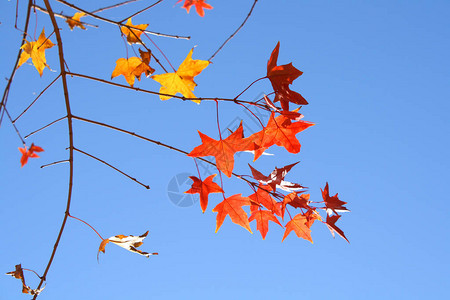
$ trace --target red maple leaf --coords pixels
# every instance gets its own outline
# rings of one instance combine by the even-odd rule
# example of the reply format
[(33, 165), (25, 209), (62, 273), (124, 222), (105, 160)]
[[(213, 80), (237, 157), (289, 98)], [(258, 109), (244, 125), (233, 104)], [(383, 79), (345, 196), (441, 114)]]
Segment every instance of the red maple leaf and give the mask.
[(211, 193), (222, 193), (224, 192), (222, 188), (217, 184), (213, 182), (213, 178), (218, 174), (214, 174), (209, 176), (203, 181), (194, 176), (189, 176), (189, 178), (193, 180), (193, 184), (189, 190), (188, 190), (184, 192), (189, 194), (193, 194), (197, 193), (200, 194), (200, 203), (203, 214), (204, 213), (207, 207), (208, 203), (208, 195)]
[(260, 209), (260, 205), (262, 205), (273, 213), (279, 216), (282, 216), (281, 207), (281, 203), (280, 203), (276, 201), (271, 197), (269, 192), (273, 191), (272, 190), (271, 186), (260, 184), (255, 193), (252, 194), (248, 197), (250, 198), (252, 202), (250, 208), (250, 209), (252, 213), (255, 211)]
[(339, 218), (342, 216), (338, 215), (334, 215), (332, 216), (327, 216), (326, 224), (334, 238), (335, 236), (335, 232), (343, 238), (349, 243), (349, 242), (345, 235), (343, 231), (334, 224), (339, 220)]
[(272, 212), (267, 210), (257, 210), (252, 212), (252, 214), (248, 220), (250, 222), (254, 220), (258, 221), (257, 222), (257, 230), (260, 231), (261, 235), (263, 239), (264, 240), (269, 229), (269, 225), (268, 221), (270, 221), (274, 222), (283, 227), (281, 224)]
[(282, 241), (289, 235), (291, 231), (294, 231), (298, 237), (302, 238), (309, 241), (313, 243), (312, 239), (310, 234), (311, 232), (310, 228), (307, 225), (307, 219), (303, 214), (299, 213), (290, 221), (286, 224), (285, 229), (286, 227), (285, 232)]
[(243, 227), (252, 233), (249, 223), (247, 213), (243, 210), (242, 206), (250, 205), (250, 199), (247, 197), (243, 197), (242, 194), (235, 194), (225, 199), (214, 208), (213, 211), (218, 213), (216, 219), (216, 233), (222, 225), (226, 216), (229, 215), (232, 221), (233, 222)]
[(224, 139), (215, 140), (202, 133), (199, 130), (199, 134), (202, 141), (202, 144), (194, 148), (188, 155), (190, 157), (213, 156), (215, 157), (216, 163), (217, 168), (223, 172), (226, 176), (231, 177), (234, 166), (234, 154), (239, 151), (247, 150), (246, 144), (244, 143), (242, 121), (241, 123), (235, 132), (234, 131), (231, 135)]
[(260, 131), (253, 134), (244, 140), (246, 145), (253, 145), (253, 149), (248, 150), (255, 150), (254, 160), (258, 159), (266, 149), (275, 144), (284, 147), (289, 153), (300, 153), (301, 145), (296, 136), (296, 134), (314, 125), (314, 123), (303, 121), (292, 122), (289, 118), (284, 115), (281, 115), (275, 118), (273, 111), (266, 126)]
[(279, 53), (279, 49), (280, 43), (278, 42), (272, 53), (268, 62), (267, 69), (267, 76), (271, 82), (272, 85), (275, 92), (275, 98), (274, 102), (280, 101), (282, 107), (284, 111), (289, 111), (289, 102), (291, 102), (300, 105), (305, 105), (309, 103), (298, 93), (290, 90), (289, 85), (297, 78), (304, 73), (294, 67), (291, 63), (284, 65), (277, 66), (277, 61)]
[(281, 210), (282, 212), (282, 217), (284, 220), (284, 215), (286, 207), (288, 204), (293, 207), (296, 208), (301, 208), (309, 210), (312, 208), (309, 205), (311, 201), (309, 201), (311, 195), (307, 194), (300, 194), (297, 192), (292, 192), (284, 197)]
[(348, 203), (338, 199), (338, 193), (330, 198), (329, 194), (329, 190), (328, 181), (323, 191), (321, 188), (323, 198), (325, 203), (325, 207), (324, 207), (326, 210), (328, 215), (331, 215), (333, 212), (337, 214), (337, 212), (349, 212), (349, 211), (346, 207), (342, 206)]
[(22, 148), (18, 148), (22, 155), (20, 162), (22, 167), (27, 163), (29, 158), (39, 158), (39, 154), (38, 156), (35, 152), (41, 152), (45, 151), (41, 147), (34, 145), (34, 143), (33, 142), (29, 149), (25, 146)]
[[(203, 9), (213, 9), (213, 7), (205, 2), (205, 0), (185, 0), (185, 1), (182, 7), (186, 9), (187, 13), (189, 13), (191, 6), (195, 5), (196, 10), (199, 16), (204, 17), (204, 13)], [(177, 3), (177, 4), (181, 2), (183, 0), (179, 0)]]

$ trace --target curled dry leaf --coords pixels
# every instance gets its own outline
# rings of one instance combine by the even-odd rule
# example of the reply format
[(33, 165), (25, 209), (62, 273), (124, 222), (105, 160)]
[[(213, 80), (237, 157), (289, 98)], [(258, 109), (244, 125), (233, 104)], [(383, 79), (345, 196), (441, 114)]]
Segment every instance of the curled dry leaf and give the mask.
[(102, 240), (99, 248), (99, 252), (105, 253), (105, 246), (110, 242), (115, 244), (131, 252), (139, 254), (148, 257), (151, 255), (158, 255), (158, 253), (152, 253), (144, 252), (140, 250), (136, 249), (143, 244), (143, 241), (148, 234), (148, 231), (142, 235), (138, 236), (128, 235), (129, 236), (122, 235), (118, 235)]
[(123, 26), (121, 27), (121, 31), (126, 37), (129, 44), (137, 43), (142, 44), (140, 37), (143, 32), (148, 26), (148, 24), (144, 24), (134, 25), (133, 26), (131, 18), (129, 18), (126, 23), (127, 26)]
[(33, 289), (26, 285), (22, 267), (21, 268), (21, 264), (19, 264), (15, 266), (15, 270), (10, 272), (7, 272), (6, 275), (10, 275), (17, 279), (20, 279), (22, 282), (22, 293), (33, 295), (39, 295), (45, 287), (45, 285), (43, 288), (39, 289)]
[[(193, 93), (194, 89), (197, 85), (194, 81), (194, 77), (200, 74), (210, 63), (209, 61), (199, 60), (193, 60), (192, 57), (193, 52), (193, 48), (192, 48), (185, 59), (181, 64), (176, 72), (172, 73), (168, 73), (157, 75), (153, 75), (152, 78), (153, 79), (161, 84), (160, 93), (166, 95), (160, 95), (160, 100), (167, 100), (173, 97), (169, 95), (175, 95), (178, 93), (182, 94), (185, 98), (197, 98)], [(200, 103), (200, 100), (191, 100), (196, 103)]]
[(75, 28), (73, 27), (78, 27), (84, 30), (86, 30), (86, 29), (82, 22), (80, 22), (80, 18), (86, 15), (85, 14), (85, 13), (80, 12), (76, 12), (73, 17), (69, 18), (67, 18), (66, 22), (72, 31)]
[(32, 64), (36, 67), (41, 77), (45, 67), (50, 68), (46, 63), (45, 50), (51, 48), (55, 46), (45, 35), (45, 30), (43, 29), (37, 41), (27, 42), (21, 47), (22, 51), (18, 64), (18, 68), (30, 58), (32, 59)]
[(35, 152), (41, 152), (45, 151), (40, 147), (35, 145), (34, 144), (33, 142), (29, 149), (25, 146), (22, 148), (18, 148), (22, 155), (20, 162), (22, 167), (27, 163), (29, 158), (39, 158), (39, 154), (38, 156)]
[[(197, 12), (199, 16), (204, 17), (204, 13), (205, 14), (203, 9), (213, 9), (213, 7), (207, 3), (206, 4), (205, 0), (185, 0), (185, 1), (182, 7), (186, 9), (187, 13), (189, 13), (190, 9), (194, 4)], [(177, 3), (177, 4), (183, 1), (184, 0), (179, 0)]]
[(112, 73), (111, 78), (112, 79), (120, 75), (123, 75), (130, 86), (133, 86), (136, 78), (140, 81), (140, 76), (144, 73), (147, 77), (156, 70), (149, 66), (151, 54), (151, 52), (142, 51), (140, 48), (139, 50), (141, 58), (135, 57), (131, 57), (127, 59), (123, 58), (119, 58), (116, 62), (116, 66)]
[(196, 193), (200, 194), (200, 203), (203, 214), (207, 208), (208, 202), (208, 195), (211, 193), (223, 193), (223, 190), (217, 183), (213, 182), (213, 178), (218, 174), (214, 174), (209, 176), (203, 181), (198, 178), (194, 176), (188, 176), (193, 182), (191, 188), (184, 192), (190, 194), (196, 194)]

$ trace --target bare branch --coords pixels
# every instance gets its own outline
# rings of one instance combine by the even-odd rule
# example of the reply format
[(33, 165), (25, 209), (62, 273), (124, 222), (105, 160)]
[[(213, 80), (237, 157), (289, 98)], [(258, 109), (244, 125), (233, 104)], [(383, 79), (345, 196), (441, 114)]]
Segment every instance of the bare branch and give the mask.
[(258, 1), (259, 0), (254, 0), (254, 2), (247, 16), (239, 27), (228, 37), (225, 41), (216, 51), (208, 60), (209, 61), (211, 61), (222, 49), (240, 30), (245, 24), (251, 15), (255, 6)]
[(62, 160), (51, 163), (49, 164), (43, 165), (39, 168), (43, 168), (54, 165), (67, 162), (71, 162), (70, 161), (66, 159), (67, 160)]
[[(55, 33), (57, 41), (58, 51), (63, 89), (66, 108), (68, 125), (69, 145), (69, 162), (70, 166), (69, 171), (68, 193), (67, 198), (66, 209), (62, 223), (49, 260), (45, 270), (37, 288), (40, 289), (45, 280), (47, 274), (51, 266), (60, 242), (69, 213), (71, 203), (73, 186), (73, 149), (74, 145), (73, 141), (72, 118), (67, 82), (65, 64), (63, 45), (59, 29), (55, 16), (48, 0), (44, 0), (45, 5), (50, 17)], [(37, 294), (32, 298), (35, 300), (38, 296)]]
[(120, 6), (128, 4), (134, 2), (139, 1), (141, 0), (130, 0), (126, 1), (116, 4), (101, 8), (100, 8), (96, 10), (92, 11), (92, 13), (97, 13), (110, 9), (120, 7)]
[(133, 17), (153, 7), (162, 2), (164, 0), (158, 0), (158, 1), (137, 12), (133, 14), (128, 17), (127, 17), (120, 21), (120, 23), (121, 23), (127, 20), (128, 19)]
[(49, 85), (42, 90), (39, 94), (31, 103), (20, 115), (13, 120), (13, 124), (14, 123), (24, 114), (28, 111), (31, 107), (41, 96), (44, 92), (58, 80), (61, 75), (60, 73)]
[(74, 147), (74, 151), (75, 150), (81, 153), (98, 161), (108, 166), (118, 172), (122, 174), (132, 180), (141, 185), (147, 189), (151, 189), (149, 185), (146, 185), (136, 179), (137, 178), (132, 177), (126, 173), (113, 166), (112, 165), (97, 157), (83, 151), (79, 149)]
[(69, 72), (66, 73), (69, 75), (87, 79), (93, 80), (123, 88), (131, 89), (136, 91), (150, 94), (157, 95), (167, 96), (185, 101), (189, 100), (212, 101), (223, 101), (230, 102), (247, 104), (255, 106), (266, 109), (270, 109), (268, 105), (253, 102), (249, 101), (233, 99), (223, 98), (187, 98), (187, 97), (168, 94), (161, 93), (153, 91), (143, 89), (117, 83), (99, 78), (94, 77), (87, 75)]
[(36, 130), (30, 133), (24, 137), (26, 139), (31, 136), (52, 125), (66, 118), (68, 116), (63, 116), (65, 117), (62, 117)]

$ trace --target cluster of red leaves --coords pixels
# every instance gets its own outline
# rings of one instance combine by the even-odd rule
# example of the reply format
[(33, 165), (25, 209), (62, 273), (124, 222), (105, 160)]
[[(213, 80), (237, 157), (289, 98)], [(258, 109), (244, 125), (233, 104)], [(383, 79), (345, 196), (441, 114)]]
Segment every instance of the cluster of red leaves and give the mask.
[[(252, 177), (256, 182), (252, 183), (253, 194), (248, 197), (236, 194), (226, 198), (222, 187), (213, 182), (214, 174), (203, 181), (196, 177), (190, 177), (193, 181), (192, 187), (186, 193), (199, 193), (202, 212), (206, 211), (209, 193), (223, 193), (223, 200), (213, 208), (213, 212), (217, 212), (216, 227), (216, 233), (223, 223), (226, 216), (230, 216), (231, 221), (243, 227), (251, 232), (250, 222), (256, 221), (257, 229), (265, 240), (269, 227), (269, 220), (285, 228), (283, 240), (293, 231), (300, 237), (312, 242), (311, 233), (311, 227), (315, 221), (319, 221), (327, 225), (334, 237), (335, 232), (348, 241), (342, 230), (335, 225), (336, 221), (340, 218), (339, 212), (349, 211), (342, 205), (347, 203), (340, 200), (337, 195), (330, 197), (328, 183), (322, 193), (323, 201), (314, 202), (310, 200), (310, 194), (305, 194), (306, 188), (300, 184), (286, 181), (285, 176), (297, 163), (274, 169), (267, 177), (251, 166)], [(237, 129), (224, 139), (219, 133), (219, 141), (199, 132), (202, 144), (194, 148), (187, 156), (194, 157), (214, 156), (217, 169), (229, 177), (233, 175), (240, 176), (233, 173), (234, 163), (234, 155), (238, 152), (247, 151), (254, 152), (254, 162), (271, 146), (276, 145), (284, 148), (291, 153), (300, 153), (301, 145), (296, 135), (315, 124), (300, 120), (303, 116), (296, 109), (289, 111), (289, 104), (305, 105), (309, 103), (299, 93), (292, 91), (289, 87), (302, 73), (290, 63), (285, 65), (277, 65), (280, 44), (278, 43), (270, 56), (267, 66), (267, 77), (270, 81), (274, 90), (275, 98), (273, 102), (265, 95), (264, 99), (271, 111), (267, 125), (257, 132), (245, 138), (242, 122)], [(327, 217), (325, 222), (317, 211), (320, 209), (326, 211)], [(288, 212), (290, 220), (283, 226), (280, 220), (284, 222), (285, 212)], [(292, 217), (289, 208), (298, 209), (298, 213)], [(250, 206), (250, 218), (242, 207)], [(280, 102), (281, 110), (274, 103)], [(290, 193), (285, 196), (280, 190)], [(319, 203), (325, 204), (320, 208)]]
[(22, 154), (22, 156), (20, 160), (21, 166), (22, 167), (27, 163), (29, 158), (39, 158), (39, 154), (38, 156), (35, 152), (43, 152), (44, 150), (40, 147), (33, 144), (32, 144), (28, 150), (26, 146), (25, 146), (22, 148), (18, 148), (19, 150)]

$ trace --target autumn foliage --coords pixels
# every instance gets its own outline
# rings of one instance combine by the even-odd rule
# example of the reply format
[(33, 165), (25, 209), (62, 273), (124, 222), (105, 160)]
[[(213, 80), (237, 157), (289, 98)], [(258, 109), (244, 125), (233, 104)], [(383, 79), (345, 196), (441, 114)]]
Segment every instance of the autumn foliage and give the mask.
[[(197, 167), (197, 176), (190, 176), (192, 186), (184, 193), (200, 195), (200, 210), (204, 213), (209, 207), (216, 215), (215, 232), (219, 231), (227, 218), (252, 233), (252, 225), (261, 235), (262, 239), (266, 238), (271, 227), (282, 228), (284, 233), (279, 240), (283, 241), (293, 232), (296, 236), (312, 243), (312, 226), (316, 223), (321, 223), (327, 227), (333, 236), (337, 234), (348, 242), (344, 232), (336, 224), (344, 212), (348, 212), (345, 202), (339, 199), (338, 194), (330, 195), (328, 181), (323, 188), (321, 199), (313, 197), (306, 186), (289, 177), (289, 172), (295, 167), (300, 168), (298, 161), (282, 167), (273, 166), (272, 170), (260, 170), (256, 165), (257, 160), (271, 148), (277, 146), (292, 154), (298, 154), (301, 150), (301, 134), (315, 123), (303, 120), (303, 112), (300, 108), (309, 103), (299, 92), (291, 90), (291, 84), (304, 73), (291, 64), (278, 65), (280, 42), (273, 49), (265, 49), (268, 61), (261, 61), (261, 66), (267, 69), (266, 75), (250, 83), (249, 87), (261, 80), (269, 81), (273, 90), (262, 98), (252, 101), (242, 100), (243, 90), (233, 99), (198, 97), (193, 93), (198, 81), (201, 85), (201, 72), (210, 65), (212, 59), (193, 59), (194, 48), (190, 50), (177, 69), (167, 70), (155, 55), (156, 49), (160, 50), (148, 35), (149, 24), (133, 24), (133, 15), (120, 22), (110, 21), (117, 25), (127, 48), (126, 54), (110, 62), (110, 69), (103, 72), (111, 81), (94, 78), (84, 74), (71, 73), (64, 65), (62, 42), (58, 27), (54, 25), (52, 34), (47, 37), (43, 27), (37, 40), (26, 40), (21, 47), (17, 67), (23, 68), (23, 64), (30, 59), (40, 76), (44, 76), (44, 67), (50, 69), (46, 61), (46, 50), (58, 46), (58, 56), (63, 69), (57, 79), (77, 76), (139, 91), (145, 91), (134, 86), (142, 80), (155, 82), (158, 90), (145, 90), (157, 99), (166, 100), (174, 98), (191, 101), (201, 105), (203, 101), (214, 101), (216, 106), (217, 134), (209, 136), (198, 129), (199, 140), (193, 141), (191, 149), (180, 149), (104, 123), (75, 116), (70, 113), (70, 101), (65, 94), (65, 102), (68, 112), (66, 118), (70, 123), (75, 119), (122, 132), (183, 154), (189, 160), (193, 162), (193, 173), (198, 160), (214, 166), (214, 174), (202, 179)], [(261, 126), (260, 130), (249, 134), (244, 131), (244, 119), (235, 130), (221, 131), (219, 105), (220, 101), (228, 101), (245, 108)], [(127, 235), (116, 235), (105, 239), (89, 223), (71, 215), (69, 211), (71, 197), (69, 192), (68, 206), (61, 229), (62, 234), (67, 219), (72, 218), (84, 223), (93, 229), (100, 239), (99, 253), (105, 253), (107, 245), (114, 244), (131, 252), (147, 257), (159, 254), (138, 249), (148, 235), (148, 231), (139, 236)], [(72, 30), (85, 30), (87, 25), (84, 20), (106, 20), (79, 8), (73, 15), (64, 17), (65, 26)], [(16, 270), (6, 273), (22, 281), (22, 292), (36, 296), (43, 290), (46, 273), (42, 275), (40, 285), (34, 289), (27, 286), (21, 265), (15, 265)], [(25, 166), (30, 158), (38, 158), (43, 148), (32, 144), (28, 147), (17, 129), (22, 143), (20, 162), (21, 167)], [(179, 0), (176, 4), (183, 2), (182, 7), (189, 13), (193, 7), (199, 16), (205, 16), (205, 11), (214, 8), (204, 0)], [(248, 174), (235, 174), (235, 155), (241, 152), (251, 152), (254, 158), (248, 161)], [(231, 196), (224, 188), (224, 180), (245, 180), (249, 188)], [(107, 163), (75, 147), (70, 131), (70, 156), (68, 160), (72, 169), (73, 152), (78, 151), (96, 159), (144, 186), (141, 182)], [(269, 115), (268, 122), (264, 124), (251, 110), (264, 112)], [(58, 24), (49, 2), (45, 0), (46, 11), (54, 24)], [(3, 114), (6, 109), (5, 97), (0, 107)], [(130, 55), (128, 49), (134, 50), (135, 56)], [(59, 238), (53, 249), (58, 246)], [(51, 258), (47, 267), (53, 262)], [(69, 5), (72, 9), (78, 6)], [(68, 89), (64, 80), (63, 86)]]

